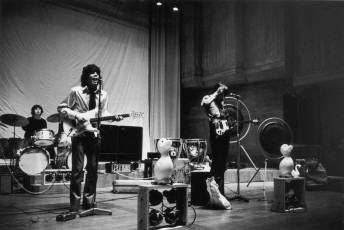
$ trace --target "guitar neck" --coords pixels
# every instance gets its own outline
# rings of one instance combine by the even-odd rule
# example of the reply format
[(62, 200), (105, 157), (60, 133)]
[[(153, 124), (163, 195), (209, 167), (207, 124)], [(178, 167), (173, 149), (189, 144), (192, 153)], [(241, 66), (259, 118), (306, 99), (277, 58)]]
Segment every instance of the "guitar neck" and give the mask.
[[(116, 116), (105, 116), (106, 117), (100, 117), (99, 120), (101, 121), (105, 121), (112, 120), (116, 119)], [(91, 118), (90, 121), (90, 123), (94, 123), (98, 121), (98, 118)], [(117, 115), (118, 116), (122, 116), (123, 118), (128, 117), (130, 117), (130, 114), (121, 114)]]
[(255, 125), (259, 123), (260, 122), (256, 119), (252, 119), (254, 120), (249, 120), (239, 121), (239, 123), (245, 123), (243, 124), (247, 123), (251, 123), (255, 124)]

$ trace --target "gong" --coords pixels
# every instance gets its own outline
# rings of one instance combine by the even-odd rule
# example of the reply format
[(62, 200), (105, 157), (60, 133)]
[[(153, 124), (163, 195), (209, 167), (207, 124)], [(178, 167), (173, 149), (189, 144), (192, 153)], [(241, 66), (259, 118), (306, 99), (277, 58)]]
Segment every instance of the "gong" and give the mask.
[(266, 158), (273, 159), (279, 159), (283, 157), (280, 151), (281, 145), (286, 144), (290, 145), (293, 141), (293, 137), (291, 129), (289, 125), (283, 120), (279, 118), (273, 118), (269, 118), (263, 121), (259, 126), (257, 130), (257, 145), (260, 151)]

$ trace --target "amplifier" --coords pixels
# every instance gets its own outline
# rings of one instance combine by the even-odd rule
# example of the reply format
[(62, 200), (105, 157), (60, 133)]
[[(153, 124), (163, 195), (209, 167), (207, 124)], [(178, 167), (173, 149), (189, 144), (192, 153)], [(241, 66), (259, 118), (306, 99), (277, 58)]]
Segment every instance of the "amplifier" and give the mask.
[[(71, 175), (71, 169), (48, 169), (41, 172), (41, 176), (42, 180), (41, 179), (42, 185), (44, 185), (59, 184), (68, 184), (70, 183)], [(86, 171), (84, 170), (82, 183), (85, 181)]]
[(106, 167), (106, 172), (108, 173), (112, 173), (113, 171), (118, 172), (131, 172), (132, 170), (132, 164), (125, 164), (111, 163), (107, 163), (105, 167)]

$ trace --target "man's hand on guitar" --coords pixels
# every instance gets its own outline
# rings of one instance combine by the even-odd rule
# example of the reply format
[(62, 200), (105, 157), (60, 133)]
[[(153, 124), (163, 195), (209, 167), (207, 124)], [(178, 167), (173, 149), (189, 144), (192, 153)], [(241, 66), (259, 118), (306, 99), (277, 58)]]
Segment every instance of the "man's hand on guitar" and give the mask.
[(85, 117), (80, 114), (76, 114), (75, 119), (79, 124), (84, 124), (87, 120)]
[(113, 121), (119, 121), (123, 120), (123, 117), (120, 115), (114, 115), (114, 117)]

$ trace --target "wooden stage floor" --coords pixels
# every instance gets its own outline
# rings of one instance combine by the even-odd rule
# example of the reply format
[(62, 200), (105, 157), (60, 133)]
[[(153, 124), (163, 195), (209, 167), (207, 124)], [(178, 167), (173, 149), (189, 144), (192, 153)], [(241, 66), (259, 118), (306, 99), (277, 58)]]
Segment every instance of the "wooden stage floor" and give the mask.
[[(196, 217), (193, 225), (186, 227), (178, 227), (178, 229), (233, 229), (276, 230), (291, 229), (295, 230), (308, 229), (343, 229), (344, 201), (344, 197), (343, 193), (328, 191), (306, 191), (305, 196), (307, 208), (306, 212), (299, 213), (295, 212), (282, 213), (270, 211), (273, 200), (273, 182), (266, 182), (265, 199), (261, 200), (264, 197), (263, 182), (252, 182), (248, 188), (246, 183), (242, 183), (240, 186), (241, 195), (250, 199), (249, 203), (235, 200), (231, 202), (233, 210), (214, 210), (199, 206), (188, 207), (188, 221), (190, 225)], [(137, 225), (137, 194), (116, 194), (112, 193), (112, 188), (104, 188), (98, 190), (97, 199), (99, 208), (110, 209), (113, 215), (97, 215), (73, 219), (66, 222), (56, 221), (56, 215), (68, 209), (69, 205), (69, 198), (68, 194), (51, 194), (34, 196), (27, 193), (23, 193), (0, 195), (0, 229), (8, 230), (13, 229), (80, 229), (84, 230), (91, 229), (111, 230), (116, 229), (136, 229)], [(236, 191), (237, 185), (234, 183), (226, 184), (226, 194), (230, 197), (234, 195), (233, 191)]]

